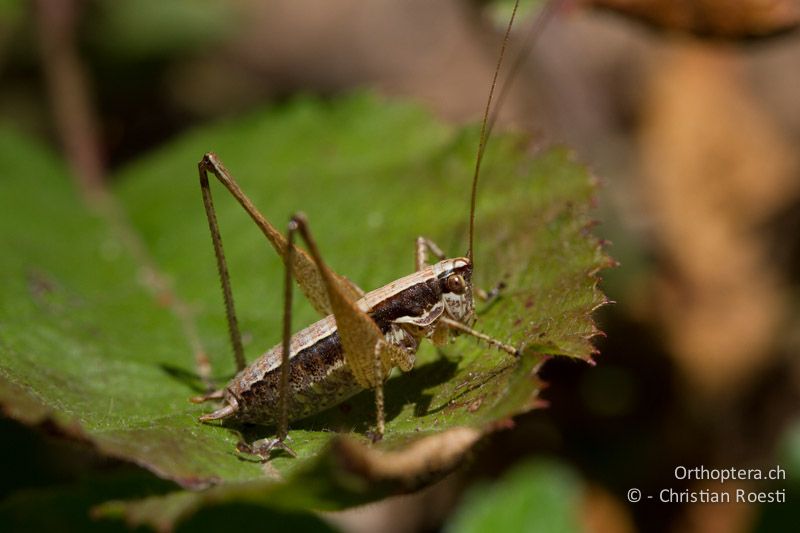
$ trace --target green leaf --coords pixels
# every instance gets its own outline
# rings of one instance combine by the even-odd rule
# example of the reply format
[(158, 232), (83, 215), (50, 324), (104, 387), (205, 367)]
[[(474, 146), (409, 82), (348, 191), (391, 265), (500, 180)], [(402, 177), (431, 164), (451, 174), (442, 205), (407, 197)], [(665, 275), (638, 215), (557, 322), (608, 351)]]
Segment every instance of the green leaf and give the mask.
[(574, 473), (558, 463), (538, 460), (520, 464), (494, 484), (485, 483), (474, 486), (466, 493), (453, 518), (446, 528), (448, 533), (474, 533), (490, 531), (525, 531), (534, 532), (569, 533), (582, 530), (579, 518), (581, 489), (580, 484)]
[[(386, 385), (387, 436), (372, 449), (364, 435), (374, 421), (373, 395), (369, 390), (333, 409), (291, 425), (290, 437), (298, 459), (278, 456), (265, 465), (241, 459), (233, 450), (239, 437), (226, 427), (198, 424), (197, 417), (212, 408), (186, 401), (198, 392), (190, 330), (195, 328), (221, 384), (233, 374), (220, 291), (197, 181), (196, 163), (205, 151), (215, 150), (264, 214), (281, 228), (295, 210), (305, 210), (327, 263), (369, 291), (412, 271), (415, 236), (428, 235), (453, 256), (465, 253), (469, 190), (478, 130), (459, 131), (437, 123), (418, 108), (360, 95), (329, 102), (307, 99), (192, 133), (124, 170), (115, 180), (117, 195), (158, 268), (172, 280), (175, 290), (152, 292), (151, 272), (114, 223), (86, 213), (70, 188), (64, 166), (40, 148), (0, 131), (0, 154), (4, 176), (0, 230), (7, 253), (0, 260), (4, 299), (0, 305), (0, 404), (11, 416), (33, 424), (49, 419), (109, 455), (129, 460), (187, 488), (214, 487), (202, 493), (177, 493), (164, 500), (140, 503), (178, 519), (205, 504), (242, 499), (287, 508), (337, 508), (423, 485), (455, 466), (473, 442), (509, 417), (534, 407), (539, 384), (532, 372), (552, 353), (588, 359), (594, 351), (589, 339), (597, 333), (590, 314), (606, 300), (596, 286), (596, 273), (611, 263), (589, 230), (594, 180), (561, 149), (532, 155), (523, 137), (493, 137), (480, 183), (476, 221), (476, 283), (488, 289), (503, 280), (507, 286), (499, 300), (480, 309), (479, 330), (525, 349), (520, 361), (463, 336), (439, 350), (425, 342), (412, 373), (393, 376)], [(215, 185), (215, 198), (241, 324), (251, 342), (245, 347), (250, 360), (280, 341), (282, 264), (241, 209)], [(295, 330), (317, 319), (308, 304), (297, 302), (294, 318)], [(246, 429), (248, 439), (271, 436), (269, 427)], [(106, 509), (135, 514), (142, 508), (116, 505)], [(175, 317), (180, 305), (190, 314), (188, 320)]]
[[(773, 468), (780, 467), (783, 471), (782, 479), (778, 479), (764, 482), (758, 489), (765, 491), (784, 491), (786, 501), (792, 501), (793, 496), (800, 492), (800, 419), (795, 418), (784, 427), (778, 443), (777, 452), (777, 459), (775, 465), (766, 463), (763, 468)], [(783, 504), (767, 504), (758, 506), (758, 515), (752, 530), (758, 532), (765, 532), (791, 530), (800, 518), (800, 510), (797, 505)]]

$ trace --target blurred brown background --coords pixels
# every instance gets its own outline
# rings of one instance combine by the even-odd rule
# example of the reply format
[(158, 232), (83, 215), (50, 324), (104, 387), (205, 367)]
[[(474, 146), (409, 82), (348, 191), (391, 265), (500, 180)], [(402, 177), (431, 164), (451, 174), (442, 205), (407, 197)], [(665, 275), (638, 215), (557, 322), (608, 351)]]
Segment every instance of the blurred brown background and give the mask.
[[(731, 467), (782, 465), (800, 414), (798, 283), (800, 276), (800, 130), (800, 2), (789, 0), (600, 0), (561, 3), (521, 69), (500, 114), (500, 127), (527, 130), (543, 143), (566, 142), (604, 181), (596, 230), (612, 242), (609, 250), (622, 266), (605, 274), (605, 290), (616, 303), (598, 313), (605, 333), (596, 367), (554, 359), (541, 372), (551, 385), (544, 395), (551, 408), (520, 417), (514, 430), (500, 433), (479, 449), (472, 465), (423, 493), (332, 516), (333, 524), (354, 531), (406, 531), (441, 528), (466, 484), (497, 476), (525, 456), (551, 454), (572, 465), (587, 482), (583, 516), (588, 531), (775, 531), (799, 522), (800, 512), (763, 505), (674, 505), (624, 502), (627, 488), (702, 488), (704, 482), (677, 485), (672, 472), (675, 465)], [(421, 102), (444, 120), (465, 123), (480, 120), (508, 8), (463, 0), (316, 0), (139, 2), (42, 0), (4, 3), (0, 10), (0, 114), (3, 120), (62, 149), (88, 190), (104, 180), (104, 175), (194, 125), (229, 116), (303, 92), (330, 95), (362, 87)], [(536, 7), (526, 6), (514, 31), (513, 55), (530, 30)], [(4, 421), (20, 440), (37, 438)], [(799, 486), (791, 479), (776, 488)]]

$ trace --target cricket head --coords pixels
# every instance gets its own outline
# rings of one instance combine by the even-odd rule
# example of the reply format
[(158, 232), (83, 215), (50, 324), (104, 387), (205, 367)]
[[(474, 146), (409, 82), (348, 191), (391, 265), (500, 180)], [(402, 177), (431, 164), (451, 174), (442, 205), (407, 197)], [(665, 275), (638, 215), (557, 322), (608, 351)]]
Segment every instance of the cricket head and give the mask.
[(451, 318), (468, 326), (475, 321), (472, 282), (472, 261), (466, 257), (441, 260), (433, 267), (439, 280), (446, 314)]

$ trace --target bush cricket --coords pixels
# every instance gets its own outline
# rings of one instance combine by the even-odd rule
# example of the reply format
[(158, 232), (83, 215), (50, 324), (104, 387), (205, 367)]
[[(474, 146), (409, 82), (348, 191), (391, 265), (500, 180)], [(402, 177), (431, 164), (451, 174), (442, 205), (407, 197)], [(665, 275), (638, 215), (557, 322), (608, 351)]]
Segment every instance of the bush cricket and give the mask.
[[(492, 124), (489, 113), (518, 4), (517, 0), (504, 35), (483, 118), (471, 190), (468, 251), (465, 257), (448, 258), (435, 243), (424, 237), (417, 237), (415, 249), (415, 272), (367, 293), (346, 278), (335, 273), (324, 262), (304, 215), (296, 214), (291, 218), (285, 236), (259, 212), (215, 154), (207, 153), (198, 164), (201, 189), (221, 282), (229, 332), (238, 373), (224, 388), (193, 399), (193, 401), (222, 400), (221, 407), (200, 417), (203, 422), (226, 419), (277, 427), (276, 438), (262, 440), (260, 445), (240, 444), (238, 449), (267, 459), (273, 449), (281, 448), (294, 455), (286, 443), (289, 421), (303, 418), (340, 403), (364, 389), (375, 389), (376, 422), (373, 439), (378, 440), (385, 434), (383, 384), (395, 366), (406, 372), (412, 369), (420, 342), (426, 338), (439, 345), (447, 342), (451, 335), (466, 334), (514, 356), (520, 355), (516, 348), (473, 329), (475, 318), (474, 295), (486, 299), (496, 296), (497, 290), (486, 292), (473, 287), (473, 240), (477, 186), (483, 152)], [(217, 178), (250, 216), (282, 259), (285, 267), (283, 341), (246, 366), (229, 276), (209, 183), (208, 173)], [(293, 335), (291, 331), (291, 310), (293, 278), (312, 305), (324, 318)], [(295, 245), (297, 233), (306, 244), (308, 252)], [(428, 265), (428, 254), (436, 256), (437, 262)]]

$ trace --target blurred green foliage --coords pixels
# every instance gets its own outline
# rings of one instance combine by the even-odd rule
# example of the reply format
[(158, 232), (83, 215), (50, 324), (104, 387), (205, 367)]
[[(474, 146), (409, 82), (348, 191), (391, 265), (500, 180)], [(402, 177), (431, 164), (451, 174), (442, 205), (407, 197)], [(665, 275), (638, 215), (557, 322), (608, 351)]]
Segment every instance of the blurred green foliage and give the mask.
[(573, 533), (581, 530), (580, 509), (582, 492), (580, 481), (572, 471), (558, 462), (538, 459), (520, 463), (504, 474), (502, 478), (493, 483), (478, 483), (469, 488), (445, 531), (449, 533), (521, 532)]
[(235, 32), (238, 16), (234, 4), (217, 0), (175, 0), (168, 2), (155, 0), (119, 1), (113, 0), (98, 0), (91, 3), (91, 7), (95, 12), (90, 25), (85, 31), (85, 36), (94, 49), (116, 61), (143, 60), (198, 52)]

